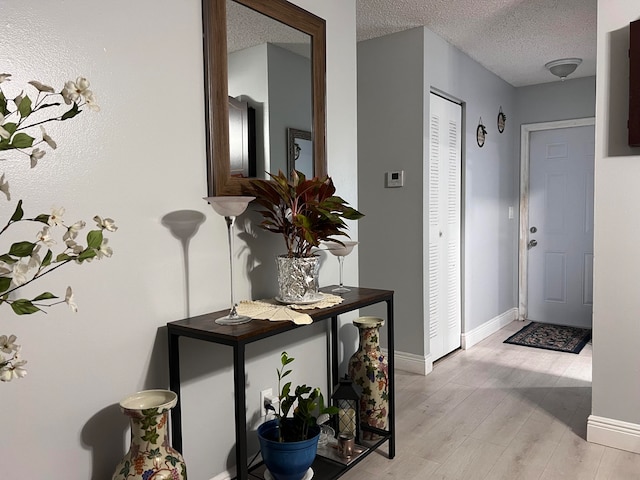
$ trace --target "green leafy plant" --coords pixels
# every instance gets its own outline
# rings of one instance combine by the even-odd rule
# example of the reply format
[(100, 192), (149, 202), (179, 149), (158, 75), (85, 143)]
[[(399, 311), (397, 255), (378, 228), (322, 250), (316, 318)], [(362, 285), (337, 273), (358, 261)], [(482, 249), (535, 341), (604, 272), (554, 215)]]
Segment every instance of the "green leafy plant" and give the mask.
[[(24, 217), (23, 200), (19, 200), (10, 218), (0, 231), (1, 236), (11, 227), (19, 223), (35, 223), (41, 228), (34, 241), (26, 240), (12, 243), (6, 253), (0, 255), (0, 306), (8, 305), (16, 315), (34, 314), (59, 303), (67, 303), (73, 311), (77, 311), (71, 287), (67, 287), (64, 300), (47, 291), (30, 298), (18, 298), (18, 290), (44, 276), (71, 262), (78, 264), (112, 256), (112, 250), (103, 231), (114, 232), (118, 229), (112, 219), (94, 216), (97, 228), (88, 232), (85, 246), (79, 243), (78, 234), (87, 224), (82, 220), (67, 226), (63, 220), (64, 208), (53, 208), (50, 214), (43, 213), (32, 217)], [(11, 74), (2, 73), (0, 79), (0, 160), (5, 152), (30, 160), (30, 168), (34, 168), (45, 155), (47, 147), (54, 151), (58, 145), (43, 127), (47, 123), (65, 121), (77, 116), (85, 105), (93, 111), (99, 110), (87, 79), (79, 76), (76, 81), (68, 81), (59, 92), (38, 81), (31, 81), (24, 88), (12, 89), (7, 87)], [(5, 382), (26, 376), (25, 362), (20, 355), (20, 346), (15, 335), (1, 335), (0, 340), (0, 380)], [(53, 229), (64, 230), (61, 240), (64, 247), (57, 253), (53, 253), (53, 246), (58, 243), (52, 236)], [(9, 184), (3, 172), (0, 178), (0, 190), (10, 202), (11, 198)]]
[[(337, 413), (338, 409), (334, 406), (325, 406), (323, 396), (319, 387), (313, 388), (305, 384), (297, 386), (292, 392), (292, 382), (282, 383), (284, 378), (291, 374), (292, 370), (287, 367), (294, 361), (294, 357), (289, 357), (286, 351), (281, 353), (281, 368), (277, 368), (278, 382), (278, 411), (271, 404), (266, 407), (273, 411), (278, 423), (279, 442), (292, 442), (306, 440), (309, 435), (309, 429), (314, 426), (327, 420), (329, 416)], [(293, 407), (292, 416), (288, 415)]]
[(330, 177), (307, 179), (300, 171), (293, 171), (290, 179), (281, 170), (277, 175), (270, 174), (271, 180), (257, 179), (251, 181), (251, 192), (256, 198), (256, 202), (265, 209), (260, 211), (264, 218), (260, 225), (265, 230), (283, 235), (289, 257), (307, 257), (312, 255), (312, 248), (319, 246), (321, 241), (337, 241), (336, 236), (349, 236), (345, 231), (348, 227), (344, 220), (357, 220), (365, 215), (348, 205), (344, 199), (335, 195), (336, 189)]

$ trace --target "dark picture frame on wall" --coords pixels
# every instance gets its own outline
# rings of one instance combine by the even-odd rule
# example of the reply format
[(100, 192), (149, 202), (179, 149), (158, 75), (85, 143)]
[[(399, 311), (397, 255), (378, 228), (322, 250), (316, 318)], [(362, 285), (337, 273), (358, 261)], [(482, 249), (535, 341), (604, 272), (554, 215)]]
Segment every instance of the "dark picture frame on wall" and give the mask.
[(636, 147), (640, 147), (640, 19), (630, 23), (629, 40), (629, 106), (628, 129), (628, 140), (629, 146)]

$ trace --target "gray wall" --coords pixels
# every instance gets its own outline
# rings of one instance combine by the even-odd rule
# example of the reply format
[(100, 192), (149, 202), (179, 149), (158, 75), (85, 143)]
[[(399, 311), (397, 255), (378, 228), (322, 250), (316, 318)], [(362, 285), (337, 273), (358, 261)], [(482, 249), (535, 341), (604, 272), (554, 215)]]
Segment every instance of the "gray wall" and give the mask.
[[(435, 88), (464, 101), (465, 140), (463, 138), (464, 186), (464, 234), (463, 241), (464, 261), (463, 332), (467, 333), (513, 308), (517, 305), (517, 238), (517, 220), (508, 218), (509, 207), (513, 206), (517, 212), (518, 190), (513, 181), (518, 169), (518, 161), (512, 153), (520, 132), (509, 120), (515, 109), (515, 89), (430, 31), (425, 28), (425, 88)], [(488, 132), (484, 148), (478, 148), (476, 141), (476, 129), (481, 116)], [(508, 118), (503, 134), (497, 132), (497, 118), (500, 106)]]
[(228, 55), (228, 92), (230, 96), (249, 103), (256, 111), (256, 174), (260, 177), (264, 177), (263, 172), (268, 169), (269, 162), (268, 139), (270, 138), (269, 127), (265, 111), (268, 111), (268, 77), (267, 44), (263, 44), (241, 50)]
[[(421, 29), (413, 29), (406, 32), (358, 43), (358, 160), (359, 208), (366, 216), (359, 221), (359, 260), (360, 276), (363, 286), (395, 290), (396, 348), (400, 351), (423, 354), (425, 333), (423, 317), (422, 230), (423, 109), (423, 53), (421, 48), (423, 33)], [(390, 170), (405, 170), (405, 188), (384, 189), (384, 172)], [(366, 313), (377, 313), (374, 309)]]
[(309, 59), (272, 44), (268, 44), (269, 105), (269, 125), (271, 142), (270, 146), (271, 172), (276, 174), (278, 170), (287, 171), (287, 128), (295, 128), (300, 130), (311, 131), (311, 97), (312, 93), (311, 76), (311, 65)]
[[(465, 130), (463, 141), (464, 181), (464, 234), (465, 288), (463, 306), (463, 331), (469, 331), (516, 306), (517, 286), (517, 222), (508, 218), (508, 206), (517, 207), (517, 187), (514, 182), (518, 165), (514, 152), (519, 130), (508, 120), (515, 108), (515, 89), (424, 27), (358, 43), (358, 90), (359, 206), (368, 217), (360, 221), (360, 262), (361, 276), (367, 285), (396, 290), (396, 350), (417, 355), (429, 353), (427, 308), (425, 304), (428, 299), (425, 241), (428, 236), (425, 203), (428, 193), (424, 165), (428, 158), (429, 90), (436, 89), (463, 102)], [(405, 188), (384, 189), (384, 172), (392, 169), (405, 169)], [(481, 115), (488, 130), (487, 142), (481, 150), (475, 140), (476, 126)], [(507, 127), (502, 135), (497, 132), (496, 121), (500, 105), (507, 116)]]
[(311, 65), (309, 59), (273, 44), (260, 44), (234, 53), (228, 56), (229, 95), (248, 102), (256, 109), (257, 175), (263, 178), (265, 170), (275, 173), (287, 170), (287, 127), (295, 128), (311, 132)]
[(585, 77), (580, 78), (522, 87), (516, 89), (516, 118), (517, 124), (525, 124), (591, 117), (595, 116), (595, 103), (596, 77)]

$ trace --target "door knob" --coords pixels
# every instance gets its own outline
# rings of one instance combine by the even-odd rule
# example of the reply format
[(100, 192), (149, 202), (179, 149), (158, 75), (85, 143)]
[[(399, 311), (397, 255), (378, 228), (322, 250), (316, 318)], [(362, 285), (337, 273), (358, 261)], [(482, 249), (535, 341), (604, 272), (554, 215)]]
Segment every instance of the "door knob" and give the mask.
[(537, 246), (538, 243), (537, 240), (533, 239), (529, 241), (528, 246), (529, 248), (533, 248), (533, 247)]

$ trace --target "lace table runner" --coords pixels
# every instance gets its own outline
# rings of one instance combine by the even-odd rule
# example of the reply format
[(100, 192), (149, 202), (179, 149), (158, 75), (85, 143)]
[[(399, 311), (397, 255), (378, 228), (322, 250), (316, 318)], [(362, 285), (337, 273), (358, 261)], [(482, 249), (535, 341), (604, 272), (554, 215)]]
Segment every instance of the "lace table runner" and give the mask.
[(242, 301), (238, 304), (237, 311), (239, 315), (246, 315), (252, 318), (259, 319), (265, 319), (271, 321), (290, 321), (299, 325), (312, 323), (312, 318), (306, 313), (299, 311), (321, 308), (325, 308), (339, 304), (343, 301), (342, 297), (335, 295), (322, 293), (322, 299), (311, 304), (302, 305), (296, 304), (283, 304), (273, 299), (266, 299), (254, 301)]

